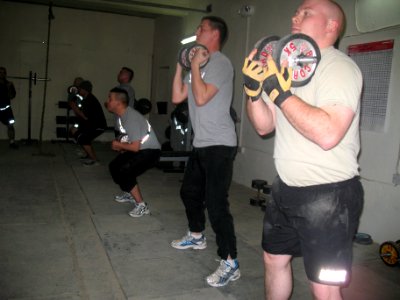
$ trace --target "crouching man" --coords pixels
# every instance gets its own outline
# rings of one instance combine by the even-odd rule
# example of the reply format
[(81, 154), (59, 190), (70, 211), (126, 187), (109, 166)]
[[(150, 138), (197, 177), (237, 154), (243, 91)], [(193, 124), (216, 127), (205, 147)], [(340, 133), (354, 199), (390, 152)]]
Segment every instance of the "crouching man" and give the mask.
[(116, 126), (119, 130), (121, 135), (112, 141), (111, 148), (119, 153), (115, 159), (110, 162), (109, 169), (114, 182), (119, 185), (123, 193), (114, 197), (117, 202), (130, 202), (134, 204), (134, 209), (128, 213), (133, 217), (139, 217), (150, 213), (148, 206), (143, 200), (137, 180), (137, 177), (156, 165), (159, 160), (161, 152), (161, 148), (155, 133), (150, 124), (140, 113), (128, 106), (129, 100), (128, 96), (125, 90), (118, 88), (114, 88), (110, 90), (108, 99), (105, 105), (108, 111), (116, 115)]

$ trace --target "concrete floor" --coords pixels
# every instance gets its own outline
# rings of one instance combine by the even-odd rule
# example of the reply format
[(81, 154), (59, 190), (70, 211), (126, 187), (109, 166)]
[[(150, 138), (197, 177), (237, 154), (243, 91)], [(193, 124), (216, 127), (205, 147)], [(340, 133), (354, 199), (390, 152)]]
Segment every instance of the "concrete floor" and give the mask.
[[(263, 299), (263, 267), (260, 240), (263, 214), (260, 209), (249, 205), (249, 197), (255, 195), (252, 189), (233, 183), (230, 193), (231, 208), (235, 221), (242, 278), (222, 288), (212, 288), (206, 284), (205, 277), (214, 271), (218, 265), (214, 235), (208, 225), (206, 232), (208, 249), (179, 251), (170, 247), (170, 240), (182, 237), (187, 229), (184, 211), (179, 196), (181, 173), (165, 173), (159, 169), (150, 170), (139, 179), (144, 196), (152, 212), (150, 216), (135, 219), (128, 216), (131, 205), (116, 203), (112, 198), (119, 190), (108, 173), (107, 165), (114, 155), (107, 144), (95, 143), (95, 148), (102, 163), (94, 167), (85, 167), (80, 164), (76, 153), (77, 147), (71, 144), (44, 143), (40, 149), (35, 145), (21, 145), (17, 151), (9, 149), (6, 141), (0, 141), (0, 299), (175, 299)], [(378, 255), (379, 244), (366, 245), (354, 244), (354, 263), (352, 285), (344, 290), (345, 299), (360, 300), (400, 299), (400, 268), (385, 266)], [(293, 262), (294, 284), (293, 299), (311, 299), (301, 260), (296, 258)]]

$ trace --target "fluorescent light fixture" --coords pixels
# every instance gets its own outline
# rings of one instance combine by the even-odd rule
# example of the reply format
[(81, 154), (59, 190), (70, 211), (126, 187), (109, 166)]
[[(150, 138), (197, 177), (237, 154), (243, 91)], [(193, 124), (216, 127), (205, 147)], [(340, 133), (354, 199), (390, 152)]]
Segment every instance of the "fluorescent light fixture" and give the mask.
[(181, 44), (184, 44), (182, 45), (193, 42), (196, 40), (196, 35), (195, 35), (188, 37), (181, 40)]

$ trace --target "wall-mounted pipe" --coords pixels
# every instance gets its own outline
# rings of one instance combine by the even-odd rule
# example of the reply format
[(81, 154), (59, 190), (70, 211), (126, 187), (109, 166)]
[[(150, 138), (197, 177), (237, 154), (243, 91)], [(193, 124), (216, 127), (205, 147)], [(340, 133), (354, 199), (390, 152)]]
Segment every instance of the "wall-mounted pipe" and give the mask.
[[(118, 0), (116, 1), (111, 1), (114, 3), (121, 3), (130, 5), (134, 5), (152, 7), (166, 9), (178, 10), (185, 11), (194, 12), (207, 13), (211, 13), (212, 11), (212, 6), (210, 3), (204, 10), (200, 9), (184, 7), (172, 5), (156, 3), (147, 2), (131, 0)], [(109, 1), (100, 1), (103, 2), (111, 2)]]

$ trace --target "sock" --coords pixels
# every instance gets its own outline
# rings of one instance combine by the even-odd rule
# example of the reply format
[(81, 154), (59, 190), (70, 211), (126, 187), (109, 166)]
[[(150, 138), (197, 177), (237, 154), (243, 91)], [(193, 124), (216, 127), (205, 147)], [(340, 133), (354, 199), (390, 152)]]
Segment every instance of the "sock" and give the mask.
[(236, 259), (228, 259), (226, 260), (231, 267), (236, 267), (237, 266)]
[(196, 239), (200, 239), (202, 237), (202, 233), (196, 233), (190, 232), (190, 235)]

